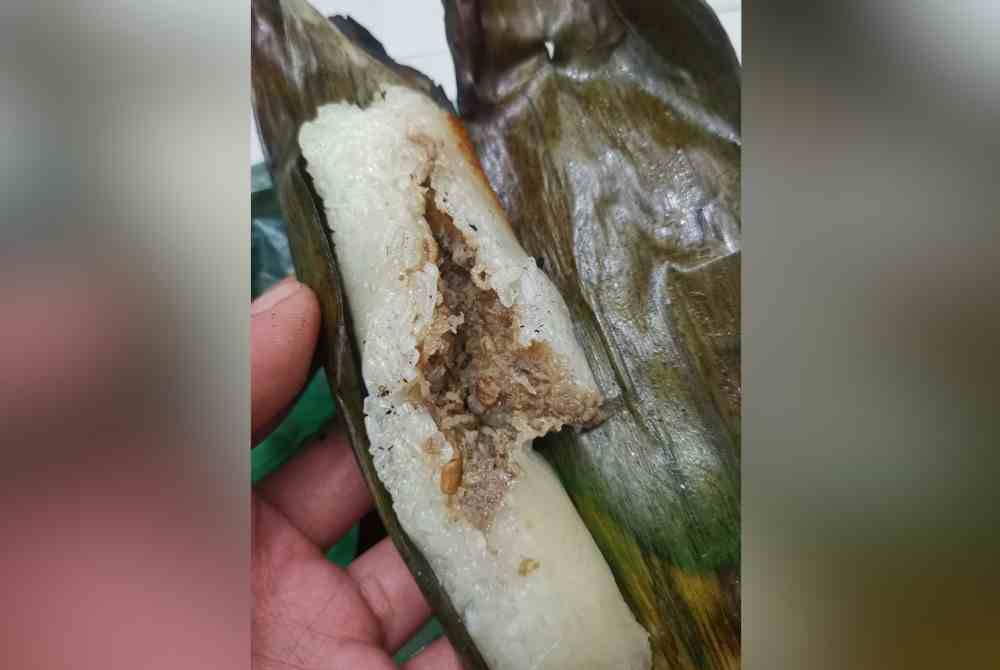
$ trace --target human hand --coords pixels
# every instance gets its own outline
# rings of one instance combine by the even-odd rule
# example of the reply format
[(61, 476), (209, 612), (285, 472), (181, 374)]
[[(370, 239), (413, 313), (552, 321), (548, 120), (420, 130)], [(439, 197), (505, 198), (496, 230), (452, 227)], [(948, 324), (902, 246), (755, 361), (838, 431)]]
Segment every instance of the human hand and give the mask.
[[(334, 544), (371, 508), (372, 501), (345, 435), (335, 434), (311, 444), (291, 461), (255, 486), (252, 496), (252, 656), (254, 669), (294, 668), (304, 670), (336, 668), (370, 670), (396, 667), (391, 657), (430, 617), (430, 608), (388, 537), (354, 560), (346, 570), (326, 560), (325, 551)], [(252, 427), (255, 443), (272, 428), (306, 382), (319, 331), (320, 317), (317, 299), (307, 287), (289, 278), (251, 304), (251, 367)], [(448, 641), (441, 637), (404, 665), (407, 670), (460, 670), (460, 664)]]

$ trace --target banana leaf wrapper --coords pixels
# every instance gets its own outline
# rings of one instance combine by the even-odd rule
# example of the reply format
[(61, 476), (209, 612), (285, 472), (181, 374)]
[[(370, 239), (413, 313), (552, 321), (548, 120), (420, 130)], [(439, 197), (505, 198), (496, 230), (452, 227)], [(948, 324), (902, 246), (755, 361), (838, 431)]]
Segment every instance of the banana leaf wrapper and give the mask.
[(600, 427), (584, 433), (564, 431), (535, 444), (550, 459), (609, 563), (631, 607), (653, 638), (655, 668), (738, 668), (740, 645), (740, 68), (731, 44), (713, 12), (700, 1), (590, 0), (445, 0), (448, 39), (456, 64), (459, 109), (487, 175), (527, 252), (538, 257), (568, 303), (577, 333), (604, 394), (619, 398), (621, 409)]
[[(601, 428), (582, 434), (566, 432), (547, 440), (546, 450), (610, 564), (629, 604), (652, 635), (656, 667), (732, 667), (739, 657), (739, 579), (738, 444), (739, 440), (738, 71), (732, 51), (712, 14), (698, 3), (681, 7), (670, 22), (643, 22), (643, 33), (631, 28), (620, 8), (594, 3), (446, 3), (449, 36), (459, 76), (460, 100), (486, 172), (514, 221), (522, 242), (562, 289), (576, 321), (577, 331), (606, 394), (618, 398), (619, 411)], [(311, 187), (297, 143), (298, 128), (323, 104), (343, 100), (366, 106), (383, 84), (406, 85), (450, 107), (440, 88), (414, 70), (393, 63), (372, 36), (350, 19), (326, 20), (301, 0), (255, 0), (252, 5), (253, 103), (288, 227), (298, 277), (317, 291), (324, 317), (321, 355), (342, 420), (385, 525), (467, 668), (486, 667), (443, 588), (395, 519), (389, 497), (372, 468), (363, 422), (363, 385), (322, 206)], [(586, 101), (621, 117), (572, 118)], [(632, 189), (616, 195), (614, 182), (596, 182), (626, 172)], [(562, 57), (572, 81), (550, 86)], [(691, 15), (701, 22), (699, 37), (689, 35)], [(554, 60), (548, 61), (545, 41), (555, 42)], [(601, 97), (625, 94), (627, 104)]]

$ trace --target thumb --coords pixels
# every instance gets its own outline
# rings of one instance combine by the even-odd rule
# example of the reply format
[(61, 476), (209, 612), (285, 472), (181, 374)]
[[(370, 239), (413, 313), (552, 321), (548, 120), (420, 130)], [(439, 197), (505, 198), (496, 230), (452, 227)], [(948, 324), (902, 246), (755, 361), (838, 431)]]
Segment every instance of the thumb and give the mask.
[(310, 289), (293, 278), (287, 278), (251, 303), (251, 405), (252, 429), (255, 443), (262, 429), (269, 427), (292, 401), (307, 380), (320, 326), (320, 313), (317, 299)]

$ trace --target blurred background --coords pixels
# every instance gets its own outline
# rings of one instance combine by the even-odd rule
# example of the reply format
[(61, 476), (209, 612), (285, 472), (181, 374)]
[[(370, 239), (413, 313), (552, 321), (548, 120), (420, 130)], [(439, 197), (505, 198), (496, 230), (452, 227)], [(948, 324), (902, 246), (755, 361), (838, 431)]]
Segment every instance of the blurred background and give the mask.
[[(1000, 115), (1000, 4), (987, 0), (878, 0), (843, 2), (773, 1), (742, 8), (747, 44), (722, 17), (744, 59), (744, 524), (743, 609), (746, 666), (772, 669), (995, 667), (1000, 580), (996, 576), (998, 421), (993, 399), (1000, 325), (997, 305), (996, 120)], [(247, 196), (248, 6), (174, 1), (12, 1), (0, 6), (0, 435), (3, 446), (2, 650), (8, 668), (245, 668), (249, 661), (249, 392), (250, 200)], [(395, 54), (449, 84), (437, 69), (443, 31), (426, 53)], [(348, 8), (394, 50), (393, 36), (363, 12), (387, 5), (373, 1)], [(410, 17), (401, 0), (388, 16)]]
[(245, 110), (249, 92), (248, 7), (237, 3), (12, 0), (0, 4), (0, 402), (2, 549), (0, 553), (0, 666), (12, 668), (245, 668), (249, 660), (249, 311), (249, 246)]
[(744, 464), (744, 642), (748, 668), (929, 668), (1000, 667), (996, 643), (998, 624), (998, 463), (1000, 439), (995, 399), (1000, 331), (998, 213), (993, 199), (998, 185), (996, 121), (1000, 116), (1000, 3), (990, 0), (827, 2), (776, 1), (747, 6), (744, 93)]

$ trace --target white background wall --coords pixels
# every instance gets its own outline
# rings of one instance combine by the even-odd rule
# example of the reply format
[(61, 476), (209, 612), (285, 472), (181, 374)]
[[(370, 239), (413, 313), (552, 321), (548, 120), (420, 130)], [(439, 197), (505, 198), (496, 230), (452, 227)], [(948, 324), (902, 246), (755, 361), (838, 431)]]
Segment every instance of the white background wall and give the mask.
[[(443, 86), (450, 99), (455, 100), (456, 90), (451, 56), (446, 41), (444, 27), (444, 10), (440, 0), (311, 0), (312, 4), (325, 15), (348, 14), (373, 33), (395, 60), (418, 69)], [(741, 58), (741, 0), (706, 0), (717, 13), (732, 42), (737, 53)], [(263, 159), (255, 126), (251, 119), (251, 165)]]

